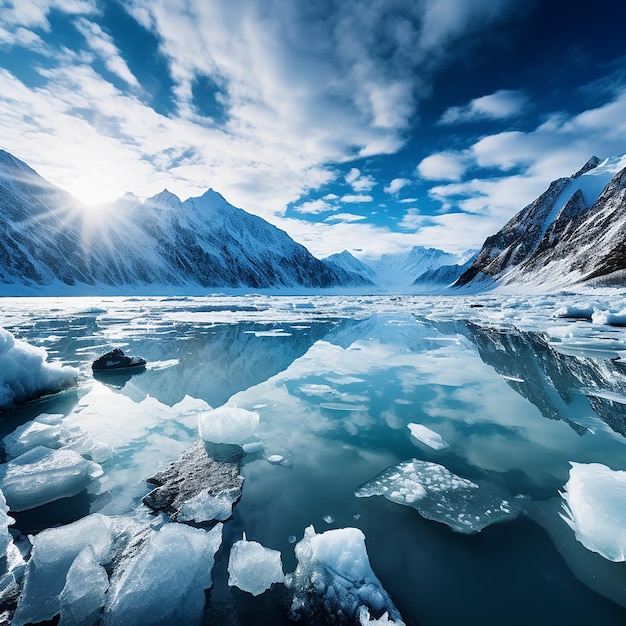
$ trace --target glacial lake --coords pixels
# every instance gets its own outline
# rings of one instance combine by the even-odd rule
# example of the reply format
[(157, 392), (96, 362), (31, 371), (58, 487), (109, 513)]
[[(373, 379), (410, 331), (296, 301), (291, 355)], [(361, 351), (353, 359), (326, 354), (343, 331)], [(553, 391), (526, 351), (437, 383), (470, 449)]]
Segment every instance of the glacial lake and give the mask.
[[(77, 386), (1, 414), (0, 437), (44, 413), (63, 415), (63, 425), (83, 431), (112, 449), (112, 456), (101, 464), (105, 473), (78, 496), (17, 514), (13, 529), (25, 534), (74, 521), (94, 512), (114, 516), (134, 515), (151, 487), (144, 481), (198, 441), (197, 410), (228, 404), (258, 412), (260, 419), (254, 438), (264, 445), (242, 459), (243, 493), (225, 526), (201, 623), (216, 625), (289, 624), (287, 593), (281, 584), (256, 597), (227, 585), (229, 547), (243, 535), (281, 553), (285, 574), (295, 569), (294, 545), (311, 524), (318, 533), (349, 526), (363, 530), (371, 566), (407, 625), (435, 626), (452, 624), (621, 625), (626, 624), (626, 564), (613, 562), (583, 546), (561, 516), (571, 463), (600, 463), (614, 470), (626, 470), (626, 329), (553, 316), (560, 305), (586, 303), (616, 311), (622, 301), (618, 296), (577, 296), (570, 294), (551, 297), (482, 296), (450, 297), (216, 295), (204, 297), (1, 298), (0, 325), (17, 337), (46, 350), (49, 358), (80, 369)], [(520, 514), (485, 526), (480, 532), (464, 533), (380, 494), (357, 498), (356, 492), (386, 470), (413, 459), (440, 464), (461, 478), (497, 489)], [(109, 380), (93, 379), (91, 361), (115, 346), (149, 361), (145, 372)], [(411, 433), (433, 432), (448, 446), (438, 448)], [(298, 623), (321, 624), (319, 616)], [(411, 430), (409, 425), (421, 425), (429, 431)]]

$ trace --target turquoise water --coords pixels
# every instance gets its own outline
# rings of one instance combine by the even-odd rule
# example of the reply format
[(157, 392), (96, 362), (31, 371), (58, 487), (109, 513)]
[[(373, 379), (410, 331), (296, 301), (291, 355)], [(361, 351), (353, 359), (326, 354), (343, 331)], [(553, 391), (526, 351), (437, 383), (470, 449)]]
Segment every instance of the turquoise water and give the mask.
[[(46, 349), (50, 357), (80, 368), (78, 387), (2, 414), (2, 436), (43, 412), (64, 414), (64, 426), (79, 428), (112, 449), (112, 458), (102, 463), (105, 475), (69, 502), (16, 515), (18, 530), (32, 532), (95, 512), (130, 516), (149, 489), (144, 479), (174, 459), (197, 439), (197, 411), (230, 403), (260, 413), (256, 435), (265, 448), (243, 459), (244, 493), (225, 529), (204, 617), (207, 624), (286, 624), (286, 594), (281, 585), (257, 598), (226, 586), (229, 546), (242, 535), (281, 552), (286, 573), (296, 568), (293, 544), (312, 523), (317, 531), (354, 526), (364, 531), (371, 566), (408, 624), (624, 624), (626, 620), (626, 571), (623, 563), (612, 563), (582, 546), (559, 514), (571, 463), (602, 463), (614, 470), (626, 470), (626, 368), (618, 359), (625, 331), (549, 317), (554, 301), (488, 298), (479, 309), (472, 300), (414, 299), (219, 297), (186, 299), (6, 299), (1, 307), (0, 324), (18, 337)], [(381, 495), (357, 499), (355, 492), (386, 469), (410, 459), (436, 462), (462, 478), (495, 486), (520, 507), (521, 515), (472, 534), (461, 534)], [(126, 379), (103, 382), (91, 377), (90, 362), (113, 346), (148, 359), (148, 370)], [(438, 451), (412, 436), (408, 424), (420, 424), (439, 434), (449, 446)], [(281, 455), (282, 463), (268, 462), (271, 455)]]

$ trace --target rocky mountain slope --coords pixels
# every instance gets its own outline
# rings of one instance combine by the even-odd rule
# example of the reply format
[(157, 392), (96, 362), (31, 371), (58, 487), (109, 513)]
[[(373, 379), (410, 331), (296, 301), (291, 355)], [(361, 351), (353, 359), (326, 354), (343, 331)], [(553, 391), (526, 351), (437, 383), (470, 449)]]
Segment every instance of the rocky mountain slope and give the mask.
[(454, 285), (487, 288), (498, 285), (511, 285), (542, 290), (578, 284), (594, 286), (625, 285), (626, 279), (626, 155), (607, 159), (602, 162), (594, 157), (572, 177), (555, 180), (542, 195), (512, 218), (500, 231), (487, 239), (472, 265), (460, 277)]
[(0, 293), (15, 292), (18, 286), (54, 293), (73, 285), (82, 294), (105, 288), (172, 286), (183, 288), (236, 287), (266, 288), (297, 287), (319, 288), (360, 284), (366, 281), (345, 271), (338, 273), (311, 255), (303, 246), (293, 241), (286, 233), (263, 220), (231, 205), (218, 193), (209, 189), (203, 196), (182, 201), (166, 190), (142, 202), (130, 193), (111, 204), (91, 210), (45, 180), (27, 165), (8, 153), (0, 150)]

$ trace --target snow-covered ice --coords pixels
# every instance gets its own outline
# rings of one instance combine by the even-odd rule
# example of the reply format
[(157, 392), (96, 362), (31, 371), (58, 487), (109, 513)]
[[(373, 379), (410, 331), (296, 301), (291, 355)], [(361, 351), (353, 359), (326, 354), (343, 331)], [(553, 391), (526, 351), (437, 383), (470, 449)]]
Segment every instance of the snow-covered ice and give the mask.
[(286, 576), (286, 584), (293, 594), (291, 614), (295, 619), (323, 609), (334, 623), (353, 623), (365, 617), (387, 615), (395, 625), (403, 624), (402, 618), (371, 568), (365, 544), (365, 537), (362, 531), (356, 528), (342, 528), (317, 534), (313, 526), (305, 528), (304, 538), (294, 546), (298, 563), (295, 572)]
[(54, 450), (42, 446), (38, 446), (0, 466), (0, 486), (12, 511), (21, 511), (33, 508), (63, 498), (78, 494), (103, 473), (102, 467), (97, 463), (87, 460), (73, 450)]
[(626, 325), (626, 309), (622, 309), (616, 312), (613, 312), (609, 310), (601, 310), (597, 309), (592, 313), (591, 319), (594, 324), (625, 327)]
[(554, 316), (558, 318), (573, 319), (584, 319), (591, 320), (594, 313), (594, 306), (587, 304), (577, 304), (579, 305), (568, 304), (555, 309)]
[(208, 531), (173, 522), (164, 525), (150, 537), (122, 568), (121, 574), (112, 576), (102, 623), (109, 626), (143, 626), (155, 624), (195, 624), (200, 622), (205, 604), (205, 591), (212, 586), (212, 571), (215, 555), (222, 542), (222, 524), (218, 523), (212, 530)]
[(520, 513), (520, 507), (510, 496), (489, 483), (476, 483), (456, 475), (440, 464), (412, 459), (387, 469), (355, 492), (356, 497), (367, 497), (377, 495), (382, 495), (391, 501), (415, 508), (423, 517), (446, 524), (455, 531), (462, 533), (476, 533), (493, 523), (514, 518)]
[(72, 367), (64, 366), (58, 363), (48, 363), (46, 351), (14, 337), (10, 332), (0, 327), (0, 410), (11, 408), (15, 405), (46, 394), (57, 392), (74, 384), (78, 375), (78, 370)]
[(14, 523), (13, 518), (8, 515), (9, 511), (5, 497), (2, 491), (0, 489), (0, 559), (4, 558), (7, 552), (7, 550), (12, 541), (11, 535), (8, 529), (8, 526)]
[(234, 543), (231, 549), (228, 566), (229, 578), (228, 584), (250, 593), (255, 596), (259, 595), (267, 590), (275, 583), (284, 583), (284, 575), (280, 551), (267, 548), (256, 542), (247, 540), (244, 533), (243, 539)]
[(240, 444), (253, 435), (259, 423), (259, 414), (253, 411), (233, 406), (223, 406), (198, 415), (199, 433), (201, 438), (209, 442), (231, 444)]
[(626, 560), (626, 471), (613, 470), (603, 464), (595, 463), (584, 464), (572, 462), (568, 480), (561, 495), (565, 501), (563, 507), (566, 513), (561, 515), (574, 531), (577, 539), (588, 549), (598, 553), (610, 561), (621, 562)]
[(412, 436), (424, 444), (436, 450), (442, 450), (450, 445), (436, 432), (421, 424), (409, 423), (408, 426)]

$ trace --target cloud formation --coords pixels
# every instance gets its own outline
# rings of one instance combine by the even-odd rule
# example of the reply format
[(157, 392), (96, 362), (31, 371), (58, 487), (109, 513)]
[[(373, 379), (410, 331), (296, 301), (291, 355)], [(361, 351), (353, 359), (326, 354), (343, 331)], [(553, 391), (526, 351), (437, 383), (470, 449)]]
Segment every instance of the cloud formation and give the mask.
[(519, 115), (528, 100), (527, 96), (520, 90), (500, 90), (494, 93), (474, 99), (466, 105), (451, 107), (446, 110), (439, 121), (440, 124), (448, 125), (481, 120), (500, 120)]

